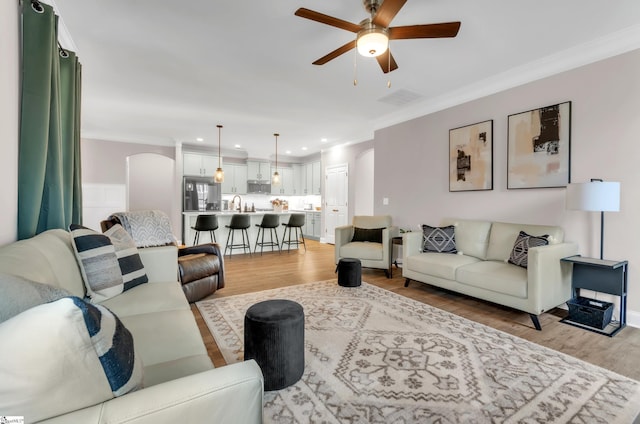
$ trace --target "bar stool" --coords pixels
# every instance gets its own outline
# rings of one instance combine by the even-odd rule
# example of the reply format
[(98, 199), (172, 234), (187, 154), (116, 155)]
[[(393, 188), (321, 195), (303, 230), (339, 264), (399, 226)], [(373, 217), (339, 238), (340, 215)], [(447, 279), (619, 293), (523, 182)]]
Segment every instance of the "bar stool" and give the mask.
[(197, 215), (195, 226), (192, 226), (191, 229), (195, 230), (195, 235), (193, 245), (197, 245), (199, 241), (199, 233), (202, 231), (209, 231), (212, 243), (217, 242), (214, 230), (219, 228), (217, 217), (217, 215), (213, 214), (208, 214), (204, 215)]
[[(288, 244), (288, 251), (290, 251), (290, 247), (292, 244), (299, 247), (299, 244), (303, 244), (306, 253), (306, 245), (303, 234), (302, 229), (305, 223), (305, 213), (294, 213), (291, 214), (288, 222), (282, 224), (285, 228), (283, 234), (283, 239), (281, 248), (283, 248), (284, 244)], [(291, 241), (291, 233), (292, 229), (295, 229), (295, 239)], [(289, 234), (288, 240), (285, 240), (288, 228)], [(298, 234), (298, 230), (300, 232), (301, 242)]]
[[(233, 249), (238, 249), (242, 248), (245, 254), (247, 248), (250, 255), (251, 253), (248, 234), (247, 230), (250, 226), (250, 216), (246, 214), (233, 214), (229, 225), (224, 226), (229, 229), (229, 232), (225, 248), (225, 256), (228, 248), (230, 250), (230, 254), (232, 254)], [(234, 238), (235, 230), (240, 230), (242, 235), (242, 244), (234, 244)], [(231, 243), (229, 243), (229, 239), (231, 239)]]
[[(271, 247), (273, 252), (273, 247), (277, 247), (281, 252), (281, 250), (277, 234), (277, 229), (279, 225), (279, 215), (275, 214), (265, 214), (262, 219), (261, 224), (255, 224), (258, 228), (258, 232), (254, 250), (254, 254), (257, 250), (257, 246), (260, 245), (261, 247), (261, 256), (264, 246)], [(270, 241), (266, 242), (264, 240), (264, 234), (266, 229), (270, 229)], [(275, 244), (273, 241), (273, 233), (275, 233), (276, 239)], [(258, 241), (260, 237), (262, 231), (262, 238), (260, 242)]]

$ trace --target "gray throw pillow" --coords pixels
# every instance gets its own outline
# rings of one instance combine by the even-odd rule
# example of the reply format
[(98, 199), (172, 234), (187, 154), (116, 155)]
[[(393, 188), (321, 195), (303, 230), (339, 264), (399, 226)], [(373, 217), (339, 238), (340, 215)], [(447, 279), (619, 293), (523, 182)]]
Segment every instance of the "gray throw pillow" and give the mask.
[(17, 276), (5, 274), (0, 274), (0, 323), (1, 323), (21, 313), (26, 310), (36, 306), (63, 298), (72, 295), (68, 291), (49, 285), (36, 282)]

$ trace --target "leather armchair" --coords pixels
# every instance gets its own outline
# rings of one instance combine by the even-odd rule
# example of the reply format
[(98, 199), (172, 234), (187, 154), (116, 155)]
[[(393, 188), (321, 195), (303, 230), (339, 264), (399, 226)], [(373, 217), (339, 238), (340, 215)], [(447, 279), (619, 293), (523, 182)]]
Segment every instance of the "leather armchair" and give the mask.
[[(393, 245), (391, 239), (399, 234), (399, 229), (392, 225), (392, 218), (388, 215), (380, 216), (354, 216), (351, 225), (336, 227), (335, 232), (335, 263), (338, 264), (341, 258), (353, 258), (360, 259), (362, 266), (370, 268), (383, 269), (387, 277), (390, 278), (391, 254)], [(358, 241), (359, 237), (354, 240), (355, 233), (362, 233), (362, 230), (381, 230), (381, 237), (380, 242), (372, 241)], [(371, 231), (370, 234), (375, 234), (375, 231)]]
[(183, 290), (188, 301), (192, 303), (212, 294), (217, 290), (223, 288), (225, 283), (224, 276), (224, 259), (218, 244), (214, 243), (178, 248), (178, 261), (179, 277)]

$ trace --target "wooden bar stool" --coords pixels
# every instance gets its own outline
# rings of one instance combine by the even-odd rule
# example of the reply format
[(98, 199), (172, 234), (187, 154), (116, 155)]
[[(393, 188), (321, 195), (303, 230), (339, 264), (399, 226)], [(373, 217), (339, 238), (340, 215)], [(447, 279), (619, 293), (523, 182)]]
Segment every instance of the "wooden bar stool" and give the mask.
[[(265, 246), (269, 247), (273, 250), (274, 246), (278, 248), (279, 252), (281, 252), (281, 248), (279, 242), (277, 234), (277, 229), (279, 225), (279, 214), (265, 214), (262, 219), (261, 224), (255, 224), (258, 228), (258, 232), (254, 249), (254, 253), (256, 253), (259, 244), (261, 248), (261, 255)], [(265, 242), (264, 239), (265, 230), (269, 228), (270, 234), (270, 241)], [(273, 241), (273, 235), (275, 232), (276, 242)], [(258, 241), (262, 232), (262, 237), (260, 242)]]
[[(293, 213), (290, 217), (288, 222), (282, 224), (285, 228), (283, 234), (282, 249), (285, 243), (288, 245), (288, 251), (290, 251), (291, 245), (299, 246), (299, 244), (303, 244), (306, 253), (306, 245), (302, 229), (305, 223), (305, 213)], [(291, 238), (291, 233), (292, 229), (295, 229), (295, 238), (293, 241)], [(288, 239), (286, 239), (287, 230), (289, 230), (289, 235)], [(300, 236), (297, 235), (299, 230)]]
[(197, 245), (199, 241), (199, 233), (202, 231), (209, 231), (212, 243), (217, 242), (214, 230), (219, 228), (218, 222), (217, 215), (211, 214), (204, 215), (199, 215), (197, 216), (195, 225), (190, 228), (195, 230), (195, 235), (193, 245)]
[[(251, 255), (250, 243), (247, 230), (250, 226), (250, 216), (247, 214), (233, 214), (230, 223), (225, 228), (229, 228), (229, 232), (225, 248), (225, 256), (228, 248), (230, 250), (230, 254), (232, 254), (233, 249), (243, 249), (244, 253), (247, 253), (247, 248), (250, 255)], [(242, 237), (242, 243), (234, 244), (234, 235), (236, 230), (240, 230)], [(232, 243), (228, 243), (230, 239)]]

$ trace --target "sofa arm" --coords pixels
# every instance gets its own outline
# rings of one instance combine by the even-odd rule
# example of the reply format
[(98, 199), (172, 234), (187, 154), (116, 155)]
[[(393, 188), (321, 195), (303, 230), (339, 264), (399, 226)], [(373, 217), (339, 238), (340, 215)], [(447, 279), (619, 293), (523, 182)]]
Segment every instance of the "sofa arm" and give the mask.
[(413, 232), (407, 232), (403, 233), (403, 264), (407, 264), (407, 257), (420, 253), (422, 251), (423, 235), (422, 231), (417, 231)]
[(117, 423), (155, 424), (164, 423), (190, 423), (197, 424), (205, 422), (218, 423), (262, 423), (263, 399), (263, 377), (260, 369), (254, 359), (210, 370), (149, 387), (108, 401), (103, 404), (80, 410), (44, 421), (49, 424), (74, 423), (108, 424)]
[(348, 243), (352, 240), (353, 236), (354, 228), (352, 225), (347, 225), (345, 226), (340, 226), (335, 228), (334, 252), (335, 256), (335, 263), (338, 264), (340, 258), (339, 254), (341, 246)]
[(178, 281), (178, 265), (177, 261), (178, 255), (178, 250), (176, 246), (162, 246), (158, 247), (139, 248), (138, 252), (145, 268), (148, 277), (150, 282), (173, 282)]
[(528, 286), (528, 297), (533, 300), (537, 313), (549, 310), (565, 302), (571, 298), (571, 265), (560, 260), (578, 253), (578, 246), (574, 243), (560, 243), (551, 245), (530, 248), (528, 252), (528, 266), (527, 270)]

